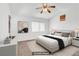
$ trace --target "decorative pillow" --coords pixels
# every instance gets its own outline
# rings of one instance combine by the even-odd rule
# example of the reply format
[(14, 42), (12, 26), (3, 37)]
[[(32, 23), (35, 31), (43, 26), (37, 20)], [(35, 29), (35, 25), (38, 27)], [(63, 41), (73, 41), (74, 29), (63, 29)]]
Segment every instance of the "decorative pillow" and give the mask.
[(55, 32), (52, 32), (51, 35), (55, 35)]
[(62, 33), (62, 37), (69, 37), (70, 35), (70, 33)]
[(62, 33), (55, 33), (56, 36), (62, 36)]

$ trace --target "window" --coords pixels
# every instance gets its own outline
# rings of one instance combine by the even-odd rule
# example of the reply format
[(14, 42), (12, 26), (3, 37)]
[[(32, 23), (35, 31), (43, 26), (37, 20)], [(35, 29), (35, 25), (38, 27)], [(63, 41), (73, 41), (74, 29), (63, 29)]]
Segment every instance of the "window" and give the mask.
[(44, 32), (45, 30), (45, 23), (39, 22), (32, 22), (32, 32)]
[(37, 22), (32, 22), (32, 32), (38, 32), (39, 30), (39, 23)]
[(45, 31), (45, 23), (39, 23), (40, 32), (41, 31)]

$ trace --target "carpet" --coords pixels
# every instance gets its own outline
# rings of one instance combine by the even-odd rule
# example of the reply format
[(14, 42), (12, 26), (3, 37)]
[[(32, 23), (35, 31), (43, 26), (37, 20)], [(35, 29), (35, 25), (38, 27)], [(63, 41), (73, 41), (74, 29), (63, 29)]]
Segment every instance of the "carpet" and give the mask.
[[(32, 55), (35, 55), (33, 56), (38, 55), (46, 55), (59, 56), (78, 56), (79, 54), (79, 48), (74, 46), (69, 46), (63, 49), (52, 54), (51, 55), (48, 51), (38, 44), (37, 44), (35, 40), (29, 40), (31, 41), (26, 41), (20, 42), (19, 46), (18, 44), (19, 48), (18, 46), (19, 50), (20, 48), (19, 52), (22, 51), (23, 51), (23, 53), (21, 52), (23, 54), (30, 55), (26, 53), (31, 53), (30, 54), (32, 53)], [(25, 48), (22, 48), (22, 44), (24, 47)], [(27, 48), (28, 46), (28, 50)], [(27, 51), (26, 52), (26, 50), (27, 50)], [(29, 51), (30, 51), (31, 52), (29, 52)], [(21, 54), (20, 53), (20, 55), (21, 55)]]

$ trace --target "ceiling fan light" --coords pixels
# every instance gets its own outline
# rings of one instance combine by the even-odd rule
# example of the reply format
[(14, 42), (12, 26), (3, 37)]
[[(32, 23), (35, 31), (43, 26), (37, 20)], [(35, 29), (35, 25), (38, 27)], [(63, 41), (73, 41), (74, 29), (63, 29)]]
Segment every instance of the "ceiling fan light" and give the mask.
[(47, 8), (44, 8), (43, 11), (47, 12)]
[(51, 13), (52, 9), (56, 7), (51, 5), (51, 7), (49, 4), (45, 3), (43, 3), (41, 7), (42, 8), (37, 8), (42, 10), (41, 11), (40, 13), (46, 12)]

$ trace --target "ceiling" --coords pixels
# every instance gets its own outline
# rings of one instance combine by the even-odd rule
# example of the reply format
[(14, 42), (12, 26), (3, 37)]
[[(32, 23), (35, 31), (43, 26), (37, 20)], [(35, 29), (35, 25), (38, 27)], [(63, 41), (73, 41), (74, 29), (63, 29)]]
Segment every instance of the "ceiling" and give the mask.
[(31, 17), (42, 18), (47, 19), (51, 18), (57, 11), (61, 10), (65, 10), (71, 8), (75, 7), (73, 8), (79, 7), (78, 4), (79, 6), (79, 4), (75, 3), (77, 4), (72, 3), (68, 4), (70, 3), (53, 3), (55, 4), (52, 3), (51, 5), (55, 5), (57, 7), (51, 11), (53, 12), (49, 14), (50, 13), (44, 13), (40, 14), (40, 10), (38, 10), (35, 8), (40, 7), (41, 4), (39, 3), (9, 3), (9, 8), (12, 15), (21, 16), (28, 17), (26, 16)]

